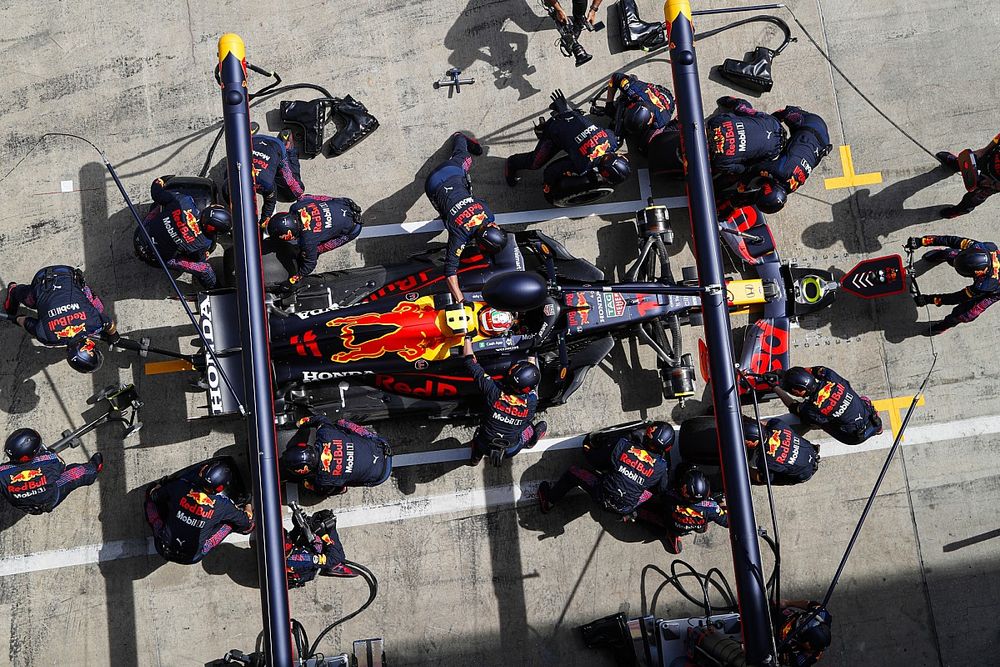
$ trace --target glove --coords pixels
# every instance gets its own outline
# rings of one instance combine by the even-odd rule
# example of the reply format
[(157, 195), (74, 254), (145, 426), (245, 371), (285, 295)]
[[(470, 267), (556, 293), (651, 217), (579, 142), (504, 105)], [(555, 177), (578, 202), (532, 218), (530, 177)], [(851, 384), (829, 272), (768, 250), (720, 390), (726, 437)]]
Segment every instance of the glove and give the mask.
[(310, 415), (300, 419), (296, 422), (296, 426), (300, 428), (306, 426), (310, 424), (313, 417), (314, 416)]
[(100, 338), (112, 346), (116, 346), (121, 339), (121, 336), (118, 332), (115, 324), (111, 323), (104, 328), (100, 334)]
[(566, 114), (571, 112), (572, 110), (561, 89), (558, 89), (552, 93), (551, 97), (552, 101), (550, 105), (550, 109), (558, 114)]
[(356, 215), (361, 215), (362, 211), (361, 207), (355, 202), (351, 199), (345, 197), (345, 202), (352, 212)]
[(267, 228), (267, 226), (270, 220), (270, 216), (261, 220), (260, 221), (260, 226), (261, 230), (266, 232)]
[(911, 250), (923, 247), (923, 237), (909, 237), (905, 245), (905, 249)]
[(774, 372), (769, 372), (762, 375), (762, 380), (771, 386), (779, 386), (781, 382), (781, 377), (778, 373)]

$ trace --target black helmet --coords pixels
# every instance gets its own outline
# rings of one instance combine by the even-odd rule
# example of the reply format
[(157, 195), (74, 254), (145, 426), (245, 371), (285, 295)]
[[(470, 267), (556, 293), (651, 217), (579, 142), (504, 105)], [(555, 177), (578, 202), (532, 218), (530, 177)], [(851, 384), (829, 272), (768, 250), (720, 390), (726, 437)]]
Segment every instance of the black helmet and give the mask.
[(989, 269), (991, 265), (991, 258), (989, 253), (984, 251), (970, 248), (961, 251), (956, 255), (953, 261), (953, 265), (956, 271), (961, 275), (965, 277), (975, 277), (983, 273)]
[(623, 126), (626, 131), (635, 133), (640, 132), (646, 128), (651, 122), (653, 118), (651, 111), (642, 104), (636, 104), (624, 111)]
[(201, 212), (200, 221), (203, 231), (208, 235), (213, 235), (219, 233), (231, 233), (233, 224), (231, 214), (227, 208), (218, 204), (213, 204), (208, 206)]
[(308, 475), (318, 465), (319, 459), (318, 453), (314, 448), (301, 444), (292, 444), (285, 449), (281, 456), (280, 461), (282, 469), (288, 476), (296, 478), (302, 478)]
[(213, 461), (202, 466), (198, 474), (198, 478), (205, 489), (217, 493), (223, 492), (232, 481), (232, 471), (229, 465), (223, 461)]
[(30, 461), (42, 447), (42, 441), (39, 433), (33, 429), (29, 428), (22, 428), (11, 433), (6, 440), (4, 450), (9, 459), (13, 462), (23, 462)]
[[(785, 626), (784, 636), (792, 635), (792, 642), (812, 652), (820, 652), (828, 648), (832, 640), (831, 626), (832, 618), (825, 608), (818, 605), (814, 606), (810, 605), (809, 609), (800, 611), (790, 618)], [(808, 617), (809, 619), (805, 626), (798, 628), (799, 624)]]
[(538, 384), (540, 380), (540, 371), (536, 365), (528, 361), (517, 361), (510, 366), (505, 376), (504, 381), (507, 388), (513, 393), (524, 394), (528, 393), (534, 389)]
[(94, 340), (83, 336), (79, 336), (67, 345), (67, 359), (70, 366), (79, 373), (92, 373), (98, 370), (101, 366), (103, 362), (103, 355), (97, 348)]
[(267, 223), (267, 232), (270, 238), (290, 241), (298, 238), (301, 234), (301, 226), (298, 220), (290, 213), (286, 212), (273, 215)]
[(671, 424), (664, 422), (659, 422), (651, 425), (645, 430), (644, 445), (647, 450), (659, 453), (665, 452), (671, 448), (675, 438), (675, 429)]
[(816, 389), (819, 382), (809, 371), (802, 367), (792, 367), (785, 371), (781, 381), (781, 387), (786, 391), (796, 396), (801, 397), (809, 394)]
[(744, 440), (747, 445), (751, 447), (758, 447), (761, 443), (761, 432), (757, 420), (747, 417), (743, 417), (743, 426)]
[(769, 214), (773, 214), (779, 212), (784, 206), (787, 200), (787, 194), (784, 188), (778, 183), (770, 178), (765, 178), (760, 186), (760, 190), (755, 205), (762, 213)]
[(711, 494), (711, 490), (710, 483), (707, 477), (700, 469), (693, 465), (687, 465), (680, 473), (678, 478), (679, 484), (679, 489), (681, 496), (690, 502), (699, 502), (708, 498)]
[(507, 242), (507, 233), (496, 225), (492, 223), (479, 225), (475, 233), (476, 240), (478, 248), (486, 255), (495, 255), (501, 251), (505, 246)]
[(611, 152), (603, 156), (598, 163), (598, 170), (601, 176), (614, 186), (627, 180), (631, 173), (631, 169), (628, 159), (624, 156)]

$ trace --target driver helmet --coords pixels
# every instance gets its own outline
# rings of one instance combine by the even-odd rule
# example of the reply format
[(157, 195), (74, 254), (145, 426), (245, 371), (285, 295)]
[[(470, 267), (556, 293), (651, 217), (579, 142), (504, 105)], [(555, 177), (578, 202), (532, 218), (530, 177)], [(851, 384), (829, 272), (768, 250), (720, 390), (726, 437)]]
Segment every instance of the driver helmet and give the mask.
[(784, 206), (787, 201), (787, 194), (784, 188), (776, 181), (770, 178), (764, 178), (760, 186), (760, 190), (755, 203), (756, 207), (763, 213), (768, 214), (774, 214), (780, 211)]
[(479, 330), (482, 335), (488, 337), (497, 337), (502, 336), (508, 333), (512, 327), (515, 321), (513, 313), (488, 306), (486, 306), (479, 311)]
[(711, 494), (711, 490), (710, 483), (707, 477), (700, 469), (693, 465), (687, 465), (680, 473), (678, 478), (680, 495), (689, 502), (700, 502), (708, 498)]
[(79, 373), (92, 373), (98, 370), (103, 364), (103, 354), (97, 348), (94, 340), (84, 336), (80, 336), (68, 344), (67, 349), (67, 360), (70, 366)]
[(286, 448), (282, 454), (280, 460), (281, 468), (288, 476), (296, 478), (303, 478), (310, 474), (318, 465), (319, 461), (318, 453), (315, 449), (304, 444), (296, 444)]
[(805, 368), (796, 366), (788, 369), (783, 375), (781, 383), (782, 389), (796, 397), (803, 397), (810, 394), (817, 388), (819, 381)]
[(973, 278), (983, 274), (989, 269), (992, 264), (990, 254), (984, 251), (971, 248), (967, 248), (959, 252), (955, 257), (953, 264), (956, 271), (961, 275), (965, 277)]
[(624, 111), (623, 124), (625, 131), (635, 133), (640, 132), (650, 125), (653, 120), (652, 112), (645, 106), (641, 104), (635, 104)]
[(631, 168), (627, 158), (614, 152), (609, 152), (599, 159), (597, 166), (599, 174), (606, 180), (613, 185), (617, 185), (627, 180), (631, 173)]
[(215, 461), (204, 464), (200, 469), (198, 473), (198, 479), (203, 488), (214, 493), (220, 493), (226, 490), (232, 480), (232, 471), (229, 465), (223, 461)]
[(267, 223), (267, 232), (269, 237), (286, 241), (292, 241), (300, 237), (301, 233), (301, 226), (296, 216), (289, 212), (274, 214)]
[(651, 424), (646, 430), (644, 437), (644, 446), (646, 450), (656, 453), (663, 453), (667, 451), (671, 448), (675, 438), (675, 429), (671, 424), (664, 422)]
[(232, 230), (232, 216), (227, 208), (218, 204), (213, 204), (208, 206), (201, 212), (200, 219), (201, 226), (207, 235), (213, 236), (219, 233), (230, 233)]
[(476, 242), (480, 251), (486, 255), (492, 256), (498, 254), (505, 246), (507, 242), (507, 233), (494, 223), (490, 222), (479, 226), (475, 233)]
[(11, 433), (6, 440), (4, 450), (10, 461), (18, 463), (28, 462), (34, 458), (42, 448), (42, 441), (39, 433), (33, 429), (29, 428), (22, 428)]
[(517, 361), (509, 367), (504, 379), (504, 383), (509, 391), (516, 394), (526, 394), (531, 392), (538, 384), (540, 380), (540, 371), (536, 365), (528, 361)]

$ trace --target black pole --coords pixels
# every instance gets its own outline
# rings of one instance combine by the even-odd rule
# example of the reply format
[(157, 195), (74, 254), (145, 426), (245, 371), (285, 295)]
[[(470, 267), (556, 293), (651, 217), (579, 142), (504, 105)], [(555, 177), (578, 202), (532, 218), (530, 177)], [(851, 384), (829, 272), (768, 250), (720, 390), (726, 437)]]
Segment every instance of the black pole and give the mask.
[(729, 527), (747, 663), (754, 666), (773, 664), (773, 640), (770, 628), (768, 604), (745, 454), (740, 409), (731, 344), (731, 327), (727, 305), (717, 220), (694, 43), (690, 0), (666, 0), (664, 10), (669, 42), (671, 67), (686, 160), (686, 184), (699, 281), (704, 293), (702, 297), (705, 336), (709, 354), (709, 365), (723, 476), (729, 514)]
[(293, 653), (284, 554), (284, 539), (281, 510), (280, 481), (278, 473), (268, 326), (265, 306), (258, 221), (251, 169), (251, 147), (246, 63), (244, 43), (238, 35), (229, 33), (219, 39), (219, 80), (221, 84), (229, 186), (234, 224), (237, 296), (247, 414), (249, 459), (257, 517), (256, 532), (259, 581), (261, 590), (264, 652), (269, 667), (293, 667)]

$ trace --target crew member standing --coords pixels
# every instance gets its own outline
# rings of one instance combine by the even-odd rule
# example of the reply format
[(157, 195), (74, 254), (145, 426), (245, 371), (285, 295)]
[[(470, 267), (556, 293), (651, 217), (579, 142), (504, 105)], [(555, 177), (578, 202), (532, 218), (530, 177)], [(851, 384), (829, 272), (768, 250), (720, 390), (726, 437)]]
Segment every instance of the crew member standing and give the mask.
[(821, 366), (807, 367), (793, 367), (786, 370), (781, 377), (780, 386), (773, 387), (775, 392), (792, 414), (800, 418), (804, 424), (810, 427), (818, 427), (842, 443), (850, 445), (861, 444), (871, 437), (882, 433), (882, 422), (870, 399), (857, 393), (848, 381), (831, 369)]
[(771, 485), (791, 485), (809, 481), (818, 468), (820, 460), (818, 447), (796, 433), (779, 418), (772, 418), (763, 423), (763, 433), (755, 419), (744, 417), (743, 424), (744, 439), (747, 450), (750, 478), (753, 483), (763, 485), (767, 483), (766, 476), (769, 472)]

